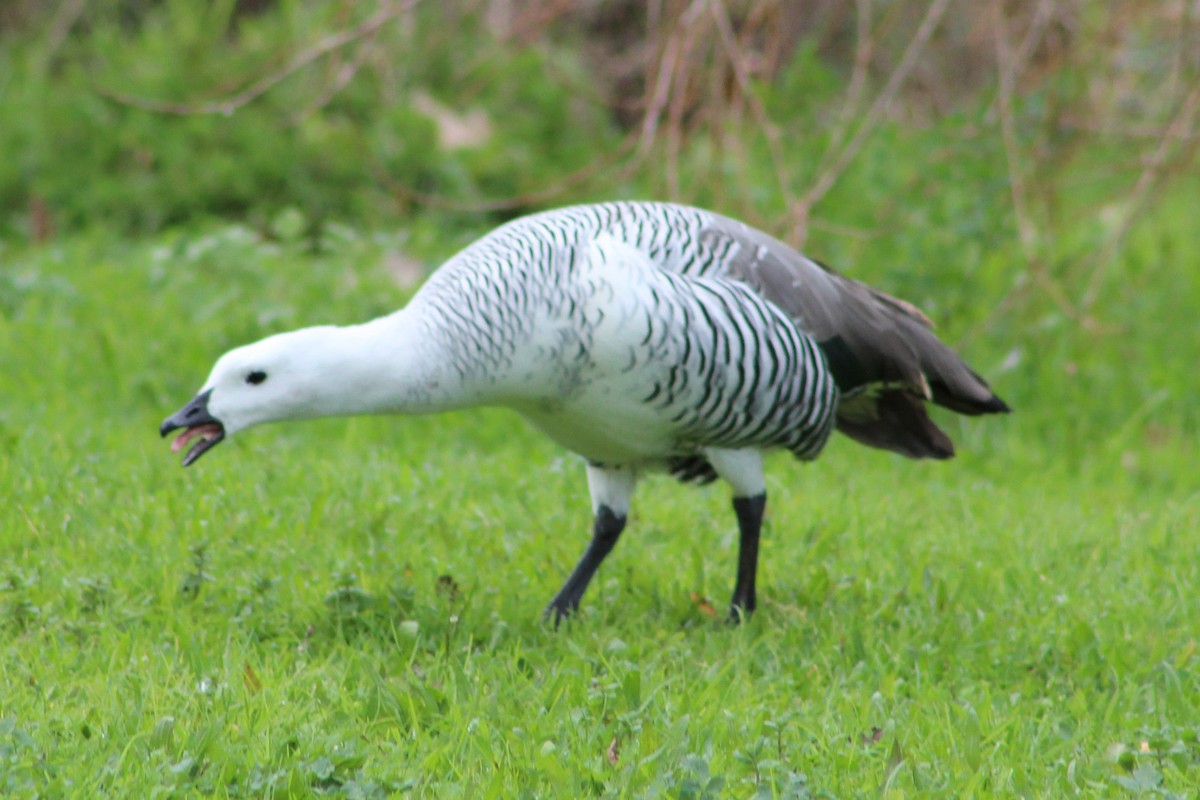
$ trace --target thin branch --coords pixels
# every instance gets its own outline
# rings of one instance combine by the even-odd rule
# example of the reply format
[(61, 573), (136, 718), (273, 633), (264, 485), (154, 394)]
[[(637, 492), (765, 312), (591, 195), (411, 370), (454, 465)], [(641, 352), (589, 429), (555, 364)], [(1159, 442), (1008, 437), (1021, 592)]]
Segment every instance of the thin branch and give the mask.
[(656, 137), (657, 129), (670, 93), (680, 46), (678, 32), (668, 37), (663, 53), (658, 62), (655, 78), (649, 91), (643, 116), (639, 141), (639, 153), (643, 154), (647, 153)]
[(1038, 234), (1029, 211), (1026, 184), (1021, 168), (1015, 121), (1012, 107), (1018, 64), (1014, 63), (1009, 47), (1004, 16), (1002, 8), (1003, 0), (994, 0), (993, 7), (994, 16), (992, 28), (998, 68), (998, 107), (1003, 145), (1005, 151), (1011, 200), (1022, 253), (1028, 272), (1047, 293), (1064, 314), (1077, 322), (1080, 316), (1063, 289), (1050, 277), (1039, 255)]
[(841, 150), (830, 166), (823, 170), (814, 183), (799, 201), (795, 210), (794, 221), (798, 243), (802, 245), (807, 233), (807, 223), (812, 207), (824, 197), (853, 160), (888, 108), (944, 14), (950, 0), (931, 0), (926, 14), (892, 74), (852, 138)]
[(366, 62), (371, 53), (377, 30), (364, 38), (362, 42), (349, 60), (339, 65), (334, 77), (319, 97), (289, 118), (288, 125), (295, 125), (304, 119), (328, 105), (336, 95), (346, 88)]
[[(529, 7), (516, 13), (511, 25), (499, 33), (501, 40), (515, 39), (521, 44), (527, 46), (545, 35), (547, 29), (557, 21), (571, 12), (575, 0), (551, 0), (547, 2), (535, 3)], [(513, 37), (513, 31), (519, 32), (519, 36)]]
[(1053, 0), (1040, 0), (1034, 12), (1034, 17), (1013, 61), (1014, 69), (1020, 69), (1027, 63), (1033, 54), (1034, 50), (1044, 37), (1047, 27), (1054, 17), (1055, 5)]
[(50, 23), (46, 37), (46, 44), (44, 50), (47, 61), (57, 53), (74, 27), (82, 16), (87, 4), (87, 0), (63, 0), (56, 11)]
[(666, 111), (666, 148), (665, 175), (668, 198), (679, 199), (681, 190), (680, 171), (680, 157), (684, 141), (683, 120), (687, 97), (688, 82), (687, 67), (697, 40), (695, 24), (688, 24), (681, 34), (681, 46), (677, 53), (676, 61), (671, 68), (679, 73), (672, 81), (675, 91), (671, 92)]
[(859, 109), (866, 83), (874, 48), (874, 44), (871, 32), (871, 0), (856, 0), (856, 40), (853, 70), (845, 99), (839, 112), (837, 126), (829, 139), (830, 145), (823, 154), (818, 169), (824, 169), (838, 146), (844, 143), (845, 137), (854, 115)]
[(1129, 139), (1167, 139), (1187, 142), (1200, 139), (1200, 131), (1172, 130), (1169, 125), (1140, 124), (1134, 123), (1123, 125), (1105, 122), (1101, 123), (1089, 118), (1072, 116), (1064, 116), (1059, 121), (1059, 127), (1069, 130), (1077, 130), (1107, 136), (1114, 136)]
[(1194, 151), (1196, 144), (1192, 136), (1192, 128), (1200, 106), (1200, 83), (1197, 83), (1183, 101), (1178, 112), (1164, 131), (1154, 150), (1145, 161), (1145, 166), (1131, 192), (1123, 219), (1116, 225), (1104, 244), (1096, 262), (1097, 266), (1093, 273), (1080, 302), (1082, 308), (1090, 309), (1096, 301), (1103, 283), (1132, 225), (1145, 206), (1151, 191), (1160, 181), (1164, 173), (1172, 140), (1191, 140), (1186, 151)]
[(135, 97), (101, 87), (96, 88), (99, 93), (117, 102), (155, 112), (181, 115), (230, 114), (261, 96), (285, 79), (329, 53), (358, 40), (371, 36), (388, 23), (410, 12), (419, 0), (401, 0), (401, 2), (384, 2), (378, 11), (354, 28), (328, 35), (296, 55), (282, 68), (259, 79), (240, 92), (220, 100), (203, 103), (169, 103)]
[(710, 0), (710, 9), (728, 59), (732, 68), (742, 96), (747, 103), (763, 133), (781, 192), (788, 208), (794, 207), (796, 201), (791, 188), (791, 179), (787, 169), (778, 127), (772, 122), (759, 96), (754, 90), (741, 58), (730, 18), (722, 0)]
[(586, 181), (597, 173), (609, 169), (627, 155), (634, 154), (627, 163), (617, 168), (613, 174), (617, 182), (626, 178), (642, 163), (642, 157), (635, 146), (639, 138), (633, 133), (625, 137), (620, 146), (569, 174), (553, 184), (521, 194), (493, 200), (463, 201), (448, 198), (414, 189), (396, 181), (377, 167), (374, 173), (393, 193), (405, 199), (435, 208), (466, 213), (479, 213), (515, 209), (537, 204), (550, 199)]

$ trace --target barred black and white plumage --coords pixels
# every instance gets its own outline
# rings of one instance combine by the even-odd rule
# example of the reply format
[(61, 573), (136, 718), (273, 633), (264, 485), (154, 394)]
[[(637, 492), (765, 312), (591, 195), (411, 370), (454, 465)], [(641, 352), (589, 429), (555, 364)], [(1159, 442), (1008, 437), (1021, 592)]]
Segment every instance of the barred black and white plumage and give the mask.
[(949, 439), (925, 414), (926, 400), (969, 415), (1009, 410), (980, 377), (932, 334), (928, 320), (911, 305), (827, 270), (758, 230), (705, 210), (661, 203), (622, 202), (560, 209), (514, 220), (462, 251), (434, 273), (406, 308), (358, 326), (309, 328), (270, 337), (223, 355), (196, 399), (162, 425), (162, 433), (183, 427), (172, 448), (200, 439), (183, 460), (186, 465), (233, 432), (267, 421), (368, 413), (419, 413), (485, 405), (509, 407), (586, 461), (595, 517), (592, 543), (546, 612), (557, 619), (575, 610), (594, 572), (623, 531), (636, 481), (647, 471), (663, 470), (686, 482), (705, 483), (720, 477), (732, 485), (741, 538), (738, 573), (731, 614), (754, 610), (758, 537), (765, 500), (762, 453), (782, 448), (805, 460), (817, 457), (835, 426), (860, 442), (917, 457), (947, 458), (954, 451)]

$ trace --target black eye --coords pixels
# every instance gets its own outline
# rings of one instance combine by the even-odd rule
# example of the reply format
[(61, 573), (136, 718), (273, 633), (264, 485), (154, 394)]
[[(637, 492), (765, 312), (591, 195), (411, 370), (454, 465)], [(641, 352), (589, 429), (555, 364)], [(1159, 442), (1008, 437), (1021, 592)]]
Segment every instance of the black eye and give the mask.
[(261, 384), (267, 379), (267, 375), (265, 372), (256, 370), (247, 374), (245, 379), (246, 383), (254, 385)]

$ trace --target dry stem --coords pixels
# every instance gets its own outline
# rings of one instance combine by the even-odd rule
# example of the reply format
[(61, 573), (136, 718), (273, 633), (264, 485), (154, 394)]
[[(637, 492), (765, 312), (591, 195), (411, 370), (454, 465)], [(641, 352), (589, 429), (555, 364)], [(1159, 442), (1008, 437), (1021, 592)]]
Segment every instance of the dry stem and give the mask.
[(372, 36), (388, 23), (408, 13), (416, 4), (417, 0), (385, 0), (377, 12), (352, 29), (330, 34), (294, 56), (284, 67), (257, 80), (244, 90), (220, 100), (201, 103), (171, 103), (145, 99), (102, 88), (96, 89), (102, 94), (120, 103), (156, 112), (181, 115), (223, 114), (227, 116), (256, 99), (287, 78), (325, 55), (358, 40)]
[(994, 17), (992, 29), (997, 60), (999, 93), (997, 102), (1009, 178), (1010, 194), (1022, 252), (1028, 272), (1047, 293), (1064, 314), (1077, 321), (1081, 316), (1063, 290), (1048, 273), (1039, 253), (1038, 234), (1028, 207), (1028, 192), (1020, 163), (1020, 157), (1012, 106), (1017, 71), (1021, 63), (1015, 62), (1009, 48), (1004, 16), (1002, 8), (1003, 0), (993, 0)]
[(925, 16), (892, 74), (850, 141), (842, 146), (831, 164), (820, 173), (810, 188), (800, 199), (793, 210), (793, 219), (797, 244), (802, 245), (806, 238), (808, 221), (812, 207), (824, 197), (853, 160), (890, 105), (937, 26), (947, 7), (949, 0), (931, 0)]
[(1145, 206), (1151, 191), (1161, 180), (1164, 174), (1171, 144), (1175, 140), (1186, 140), (1182, 155), (1186, 157), (1195, 150), (1197, 141), (1193, 136), (1193, 124), (1200, 109), (1200, 83), (1197, 83), (1186, 97), (1171, 122), (1163, 131), (1153, 151), (1144, 161), (1145, 166), (1132, 190), (1124, 215), (1108, 236), (1096, 261), (1096, 266), (1080, 301), (1081, 308), (1088, 310), (1095, 304), (1101, 288), (1132, 225)]

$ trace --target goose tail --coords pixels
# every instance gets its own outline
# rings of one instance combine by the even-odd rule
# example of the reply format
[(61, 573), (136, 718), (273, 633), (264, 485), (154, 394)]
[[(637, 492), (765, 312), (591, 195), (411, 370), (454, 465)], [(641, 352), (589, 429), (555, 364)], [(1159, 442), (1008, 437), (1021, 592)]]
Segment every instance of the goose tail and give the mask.
[[(913, 305), (854, 281), (836, 276), (838, 280), (854, 285), (847, 294), (870, 302), (875, 313), (864, 315), (873, 323), (865, 330), (857, 331), (858, 353), (850, 351), (843, 338), (837, 335), (820, 343), (843, 394), (836, 418), (838, 430), (861, 443), (916, 458), (946, 459), (955, 455), (952, 440), (928, 415), (927, 402), (970, 416), (1011, 412), (1010, 406), (993, 392), (987, 381), (935, 335), (928, 318)], [(873, 376), (860, 373), (864, 361), (877, 365)]]
[(954, 455), (953, 442), (927, 415), (928, 402), (970, 416), (1008, 412), (1011, 408), (993, 392), (985, 380), (934, 334), (932, 322), (914, 305), (839, 274), (764, 233), (724, 217), (713, 215), (703, 236), (728, 254), (725, 264), (729, 276), (747, 282), (784, 312), (820, 345), (841, 395), (836, 416), (837, 430), (864, 444), (914, 457), (944, 459)]

